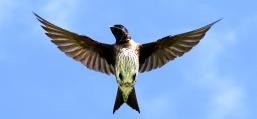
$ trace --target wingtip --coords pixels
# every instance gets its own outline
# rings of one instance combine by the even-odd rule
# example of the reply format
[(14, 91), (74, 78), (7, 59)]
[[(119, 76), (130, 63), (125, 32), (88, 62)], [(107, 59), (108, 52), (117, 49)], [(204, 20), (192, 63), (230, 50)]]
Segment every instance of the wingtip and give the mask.
[(36, 13), (32, 11), (32, 12), (36, 17), (36, 19), (42, 23), (43, 20), (45, 20)]
[(222, 18), (219, 19), (208, 25), (210, 25), (211, 26), (224, 19)]
[(213, 23), (216, 23), (224, 19), (222, 18), (221, 18), (217, 20)]
[(32, 13), (32, 14), (37, 15), (33, 10)]
[(32, 14), (33, 14), (38, 18), (40, 18), (40, 16), (33, 11), (32, 10)]

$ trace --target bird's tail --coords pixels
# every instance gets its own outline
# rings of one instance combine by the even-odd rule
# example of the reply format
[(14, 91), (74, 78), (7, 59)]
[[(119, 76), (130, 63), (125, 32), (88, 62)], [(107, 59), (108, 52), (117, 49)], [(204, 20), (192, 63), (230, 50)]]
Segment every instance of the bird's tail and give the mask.
[[(134, 87), (129, 95), (127, 102), (124, 103), (126, 103), (132, 108), (139, 112), (140, 114), (140, 112), (136, 96), (135, 90)], [(120, 108), (120, 107), (124, 102), (124, 101), (121, 90), (120, 89), (119, 87), (118, 89), (116, 99), (113, 110), (113, 113), (116, 113), (114, 112)]]

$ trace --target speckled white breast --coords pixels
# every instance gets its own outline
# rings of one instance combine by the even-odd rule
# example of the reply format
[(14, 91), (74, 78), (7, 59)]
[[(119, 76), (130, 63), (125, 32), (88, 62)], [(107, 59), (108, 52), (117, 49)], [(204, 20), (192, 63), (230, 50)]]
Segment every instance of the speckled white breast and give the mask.
[(117, 56), (116, 59), (115, 69), (117, 74), (116, 73), (117, 77), (119, 73), (122, 73), (124, 76), (124, 81), (127, 80), (132, 79), (133, 74), (137, 73), (139, 68), (139, 61), (137, 53), (134, 49), (126, 48), (121, 48), (116, 56)]

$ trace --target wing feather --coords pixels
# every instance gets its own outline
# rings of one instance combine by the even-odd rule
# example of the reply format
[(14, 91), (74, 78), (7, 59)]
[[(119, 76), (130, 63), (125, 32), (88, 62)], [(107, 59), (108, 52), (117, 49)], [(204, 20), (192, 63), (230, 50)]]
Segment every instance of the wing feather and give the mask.
[(106, 44), (98, 42), (92, 39), (87, 36), (77, 34), (64, 29), (57, 26), (51, 23), (39, 16), (39, 15), (35, 14), (36, 18), (42, 23), (41, 27), (47, 32), (45, 34), (53, 40), (51, 40), (55, 45), (56, 43), (57, 47), (67, 55), (80, 62), (90, 69), (108, 74), (114, 74), (114, 62), (115, 64), (114, 51), (115, 49), (113, 45)]
[(172, 36), (173, 35), (167, 36), (154, 42), (144, 44), (140, 46), (140, 51), (139, 61), (140, 63), (139, 70), (141, 73), (143, 72), (152, 70), (162, 66), (168, 62), (168, 61), (173, 60), (177, 57), (179, 57), (190, 50), (197, 44), (198, 44), (200, 40), (204, 37), (207, 31), (216, 23), (221, 20), (221, 19), (210, 24), (195, 30), (188, 32)]

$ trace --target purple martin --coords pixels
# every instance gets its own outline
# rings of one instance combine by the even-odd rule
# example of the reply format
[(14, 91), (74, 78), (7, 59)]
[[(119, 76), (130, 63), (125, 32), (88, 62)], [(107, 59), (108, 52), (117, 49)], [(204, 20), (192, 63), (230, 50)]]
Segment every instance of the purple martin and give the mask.
[(163, 65), (176, 58), (181, 56), (193, 48), (204, 37), (206, 33), (214, 24), (220, 20), (214, 22), (202, 27), (195, 30), (175, 35), (170, 35), (159, 39), (153, 42), (142, 44), (135, 42), (131, 37), (126, 27), (120, 24), (117, 24), (110, 27), (110, 29), (116, 40), (115, 44), (107, 44), (99, 42), (85, 35), (80, 35), (75, 33), (59, 27), (49, 22), (38, 15), (34, 13), (38, 20), (42, 23), (42, 27), (46, 32), (45, 34), (52, 39), (51, 41), (62, 51), (67, 55), (80, 62), (88, 68), (93, 70), (107, 74), (111, 74), (115, 75), (118, 84), (118, 88), (115, 103), (113, 109), (113, 114), (124, 103), (128, 104), (132, 108), (140, 113), (140, 111), (136, 97), (135, 86), (137, 80), (138, 74), (158, 68), (162, 67)]

